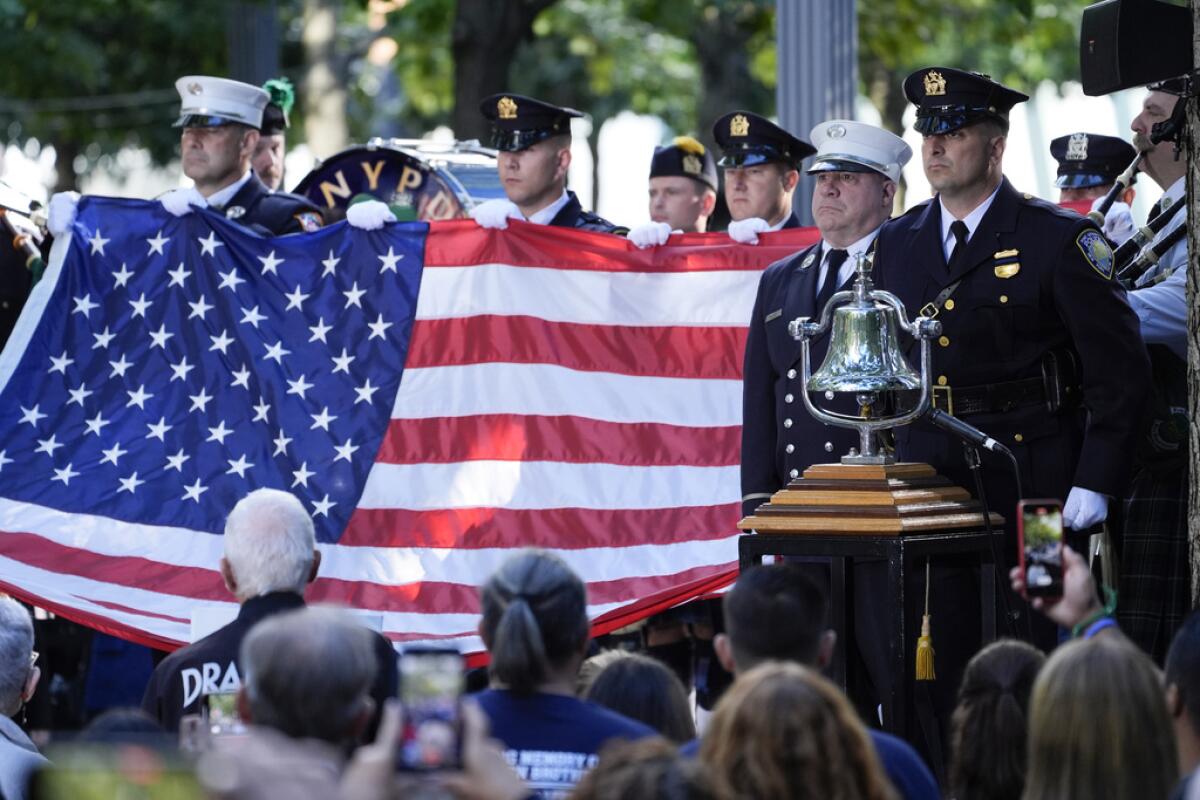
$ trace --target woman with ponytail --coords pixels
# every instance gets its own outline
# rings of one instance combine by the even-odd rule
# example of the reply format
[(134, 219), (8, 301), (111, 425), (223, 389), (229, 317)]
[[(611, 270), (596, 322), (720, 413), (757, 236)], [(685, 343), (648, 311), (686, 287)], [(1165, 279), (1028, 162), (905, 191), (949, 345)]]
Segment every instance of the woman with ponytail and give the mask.
[(601, 747), (612, 738), (633, 739), (654, 734), (650, 728), (597, 705), (575, 698), (576, 676), (587, 651), (589, 626), (585, 585), (560, 558), (544, 551), (525, 550), (507, 559), (480, 590), (482, 617), (479, 631), (490, 656), (490, 688), (475, 697), (491, 721), (491, 735), (503, 742), (508, 760), (536, 794), (546, 798), (564, 797), (596, 760)]
[(1041, 651), (1023, 642), (1012, 640), (1001, 640), (990, 645), (974, 656), (966, 668), (953, 718), (953, 752), (949, 775), (949, 797), (955, 800), (1019, 800), (1024, 788), (1027, 762), (1026, 751), (1029, 699), (1034, 681), (1046, 658)]

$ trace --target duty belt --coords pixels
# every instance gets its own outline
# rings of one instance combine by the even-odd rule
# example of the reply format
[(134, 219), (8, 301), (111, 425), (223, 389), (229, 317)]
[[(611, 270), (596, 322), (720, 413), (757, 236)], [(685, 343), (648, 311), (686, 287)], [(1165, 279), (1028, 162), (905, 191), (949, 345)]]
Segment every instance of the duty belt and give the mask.
[(1001, 413), (1032, 406), (1048, 406), (1045, 381), (1042, 376), (998, 383), (964, 387), (931, 386), (931, 404), (935, 407), (957, 417), (986, 413)]

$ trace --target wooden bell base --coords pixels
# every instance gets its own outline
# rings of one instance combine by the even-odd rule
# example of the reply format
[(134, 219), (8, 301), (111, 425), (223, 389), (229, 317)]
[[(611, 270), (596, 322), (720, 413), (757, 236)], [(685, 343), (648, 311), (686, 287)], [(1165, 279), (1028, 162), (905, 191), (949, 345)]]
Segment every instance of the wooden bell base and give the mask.
[[(850, 465), (838, 463), (814, 465), (738, 524), (740, 530), (766, 533), (904, 535), (940, 531), (984, 528), (983, 508), (966, 490), (953, 484), (927, 464), (910, 462), (885, 465)], [(1005, 523), (1001, 515), (990, 512), (991, 524), (998, 528)]]

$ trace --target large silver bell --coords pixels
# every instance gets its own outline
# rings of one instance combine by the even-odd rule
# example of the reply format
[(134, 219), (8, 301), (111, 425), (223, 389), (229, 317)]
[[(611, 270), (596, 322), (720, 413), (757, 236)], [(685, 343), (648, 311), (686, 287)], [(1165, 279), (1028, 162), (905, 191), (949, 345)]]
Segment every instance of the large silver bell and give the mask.
[(921, 387), (921, 376), (910, 367), (899, 348), (896, 313), (892, 308), (872, 302), (843, 304), (835, 309), (828, 351), (823, 364), (807, 383), (807, 390), (817, 392), (877, 392), (891, 390), (915, 390)]

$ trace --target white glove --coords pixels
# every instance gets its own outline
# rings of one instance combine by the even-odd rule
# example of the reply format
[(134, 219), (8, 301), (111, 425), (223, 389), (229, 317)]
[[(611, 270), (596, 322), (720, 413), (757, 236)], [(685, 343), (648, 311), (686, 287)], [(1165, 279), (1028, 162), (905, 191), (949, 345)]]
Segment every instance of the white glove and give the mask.
[(388, 206), (384, 202), (377, 200), (369, 200), (356, 203), (348, 207), (346, 214), (346, 221), (353, 227), (364, 230), (380, 230), (387, 222), (396, 222), (397, 218)]
[[(1115, 201), (1106, 214), (1102, 228), (1104, 235), (1118, 247), (1135, 234), (1136, 228), (1129, 205), (1120, 201)], [(1092, 210), (1096, 210), (1104, 198), (1097, 198), (1092, 205)]]
[(192, 212), (191, 206), (207, 207), (207, 200), (198, 190), (193, 187), (173, 189), (163, 194), (159, 199), (165, 210), (179, 218)]
[(1108, 499), (1105, 495), (1077, 486), (1071, 488), (1063, 509), (1063, 520), (1065, 526), (1077, 531), (1082, 531), (1104, 521), (1107, 517), (1108, 507)]
[(69, 232), (76, 218), (77, 208), (80, 197), (79, 193), (72, 191), (55, 193), (50, 199), (47, 220), (47, 228), (52, 235), (59, 237)]
[(640, 249), (644, 249), (665, 244), (672, 232), (669, 224), (658, 222), (649, 222), (635, 226), (628, 231), (627, 238)]
[(483, 202), (469, 211), (471, 217), (483, 228), (496, 229), (506, 229), (508, 225), (508, 219), (520, 219), (524, 218), (517, 206), (507, 199), (494, 199)]
[(752, 217), (747, 219), (730, 222), (727, 228), (727, 235), (737, 243), (758, 245), (758, 233), (768, 232), (770, 224), (762, 218)]

